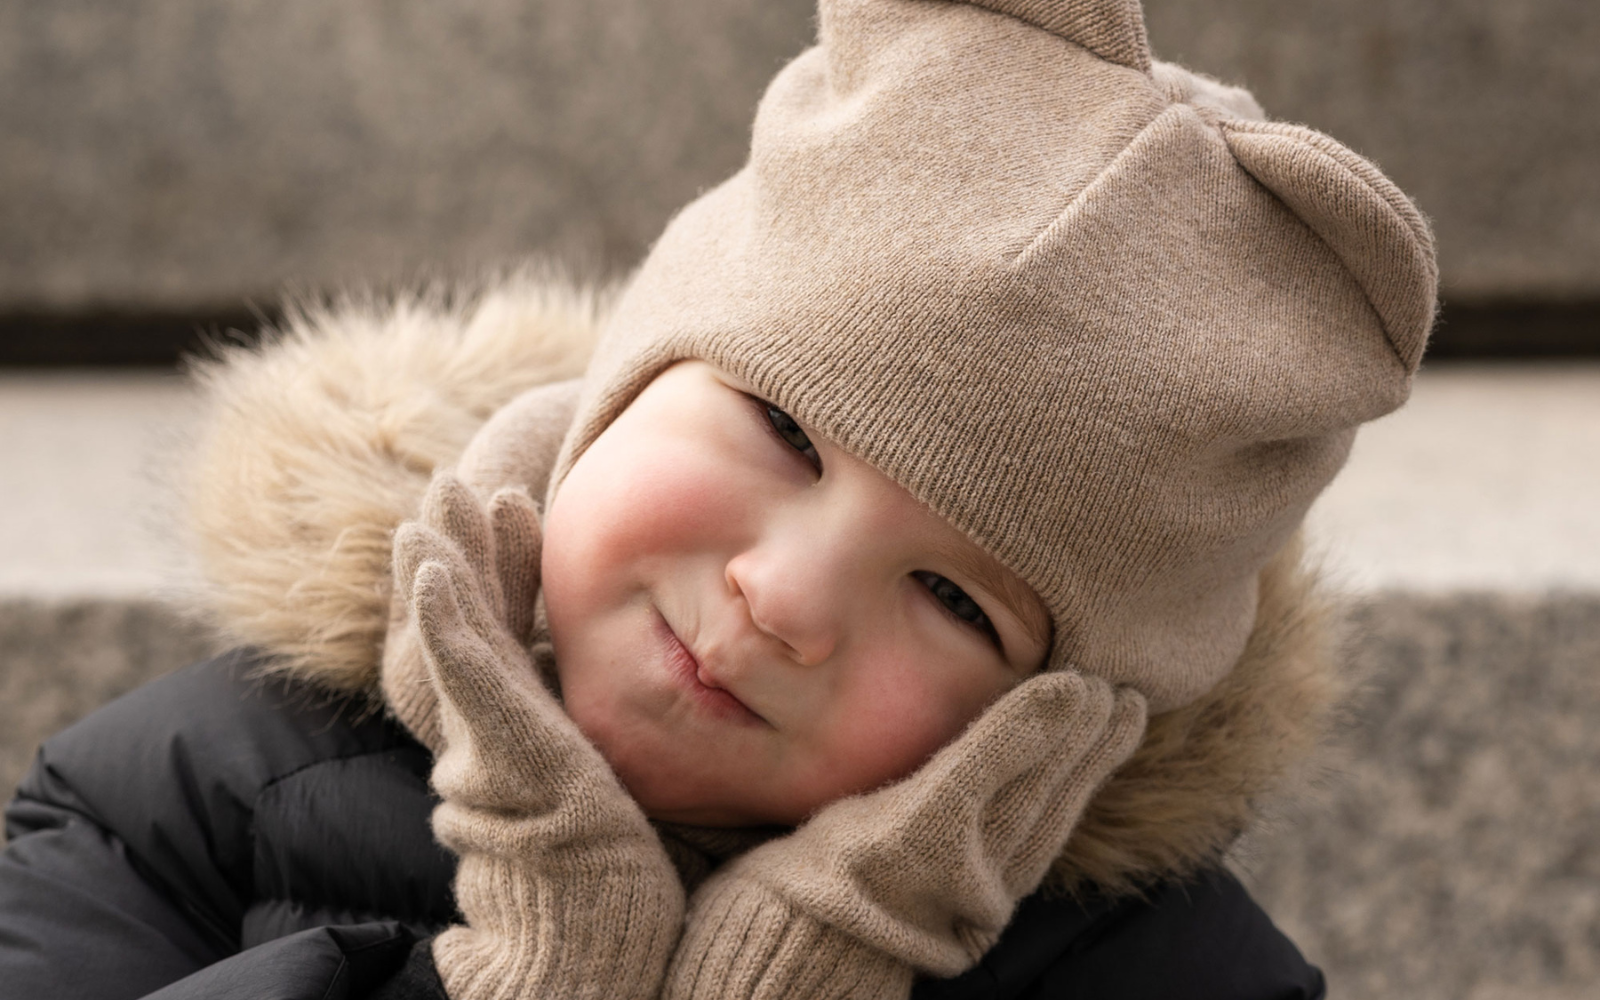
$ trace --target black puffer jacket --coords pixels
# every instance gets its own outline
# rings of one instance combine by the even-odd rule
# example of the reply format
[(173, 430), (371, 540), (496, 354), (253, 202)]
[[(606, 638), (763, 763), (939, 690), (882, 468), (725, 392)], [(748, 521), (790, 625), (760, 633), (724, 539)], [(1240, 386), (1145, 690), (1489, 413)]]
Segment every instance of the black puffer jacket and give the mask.
[[(0, 858), (0, 999), (129, 998), (334, 998), (443, 996), (428, 956), (427, 936), (456, 919), (450, 888), (455, 860), (430, 837), (429, 752), (396, 725), (378, 717), (361, 718), (306, 686), (247, 680), (251, 659), (237, 653), (195, 666), (127, 695), (47, 742), (6, 815), (7, 846)], [(1231, 876), (1216, 871), (1190, 883), (1161, 886), (1145, 899), (1081, 904), (1037, 897), (1025, 901), (1004, 937), (977, 968), (955, 980), (921, 982), (913, 996), (921, 999), (1066, 997), (1309, 998), (1324, 996), (1322, 979)]]

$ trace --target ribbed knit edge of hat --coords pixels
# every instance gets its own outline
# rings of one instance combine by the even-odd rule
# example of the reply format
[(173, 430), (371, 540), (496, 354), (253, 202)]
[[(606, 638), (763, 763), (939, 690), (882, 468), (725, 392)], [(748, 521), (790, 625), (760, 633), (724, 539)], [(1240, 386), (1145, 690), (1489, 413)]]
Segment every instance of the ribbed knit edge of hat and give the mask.
[(1151, 69), (1151, 58), (1140, 0), (966, 0), (971, 4), (1017, 18), (1082, 46), (1107, 61), (1145, 72)]

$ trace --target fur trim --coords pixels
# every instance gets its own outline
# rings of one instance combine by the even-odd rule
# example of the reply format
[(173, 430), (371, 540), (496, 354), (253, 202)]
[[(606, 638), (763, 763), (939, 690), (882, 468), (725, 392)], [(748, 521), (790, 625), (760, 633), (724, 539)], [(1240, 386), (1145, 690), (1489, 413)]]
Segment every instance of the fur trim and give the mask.
[(1095, 796), (1047, 878), (1046, 888), (1070, 895), (1089, 885), (1113, 895), (1135, 892), (1154, 877), (1183, 877), (1220, 862), (1239, 836), (1259, 819), (1265, 801), (1311, 759), (1335, 723), (1337, 708), (1355, 686), (1351, 675), (1339, 669), (1332, 640), (1332, 606), (1305, 560), (1299, 534), (1261, 571), (1257, 621), (1240, 660), (1222, 682), (1195, 703), (1151, 718), (1139, 749)]
[(474, 289), (434, 289), (382, 303), (371, 296), (290, 308), (284, 325), (256, 348), (226, 347), (192, 367), (209, 400), (209, 411), (184, 490), (200, 570), (208, 585), (202, 603), (227, 641), (271, 653), (267, 671), (301, 676), (340, 693), (376, 693), (382, 642), (388, 625), (391, 531), (414, 512), (436, 465), (455, 461), (481, 423), (526, 388), (580, 375), (591, 352), (606, 295), (527, 269)]
[[(286, 329), (260, 349), (232, 349), (197, 370), (211, 396), (213, 412), (188, 493), (202, 567), (212, 584), (209, 607), (229, 640), (272, 653), (270, 670), (300, 676), (333, 691), (377, 696), (378, 666), (389, 613), (391, 532), (414, 512), (436, 465), (455, 461), (480, 424), (520, 391), (581, 373), (591, 348), (606, 297), (524, 273), (477, 294), (425, 294), (382, 305), (369, 300), (295, 312)], [(1046, 882), (1047, 887), (1069, 894), (1090, 885), (1117, 894), (1215, 863), (1254, 819), (1263, 798), (1315, 749), (1346, 686), (1327, 637), (1329, 610), (1295, 542), (1262, 572), (1257, 623), (1239, 665), (1196, 704), (1152, 718), (1140, 750), (1097, 794)]]

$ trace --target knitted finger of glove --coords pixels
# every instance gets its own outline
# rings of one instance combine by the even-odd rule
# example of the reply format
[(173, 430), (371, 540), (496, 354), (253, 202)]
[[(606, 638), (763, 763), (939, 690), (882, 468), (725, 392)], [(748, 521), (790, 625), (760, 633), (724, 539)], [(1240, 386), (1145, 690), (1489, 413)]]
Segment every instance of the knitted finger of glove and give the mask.
[(472, 492), (452, 477), (439, 476), (431, 487), (420, 521), (403, 525), (396, 535), (395, 559), (412, 607), (432, 683), (437, 691), (444, 748), (437, 758), (431, 781), (442, 799), (432, 818), (436, 837), (461, 858), (454, 889), (466, 924), (446, 930), (433, 943), (433, 958), (448, 993), (455, 1000), (550, 997), (622, 1000), (655, 996), (682, 922), (684, 894), (665, 852), (642, 813), (600, 756), (544, 687), (527, 650), (537, 589), (541, 535), (534, 506), (525, 492), (504, 489), (493, 497), (487, 517)]
[(1136, 692), (1067, 670), (1033, 677), (1009, 693), (911, 777), (882, 790), (831, 804), (793, 833), (736, 859), (697, 890), (663, 993), (668, 1000), (724, 998), (904, 997), (916, 971), (949, 977), (971, 967), (995, 941), (1020, 900), (1036, 889), (1094, 791), (1135, 750), (1145, 728), (1146, 704)]

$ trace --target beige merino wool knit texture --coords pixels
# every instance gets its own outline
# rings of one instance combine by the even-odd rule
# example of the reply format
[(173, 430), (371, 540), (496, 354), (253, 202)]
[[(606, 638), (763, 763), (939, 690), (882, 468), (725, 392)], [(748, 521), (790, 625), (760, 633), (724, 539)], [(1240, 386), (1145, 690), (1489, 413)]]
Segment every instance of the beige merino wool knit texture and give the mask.
[(678, 358), (703, 358), (746, 380), (804, 424), (878, 467), (1016, 571), (1046, 602), (1055, 631), (1049, 662), (1138, 688), (1156, 713), (1191, 703), (1237, 662), (1255, 619), (1258, 574), (1345, 460), (1356, 427), (1405, 401), (1435, 313), (1436, 271), (1431, 234), (1416, 208), (1369, 162), (1312, 129), (1260, 120), (1249, 95), (1150, 60), (1139, 5), (1131, 0), (821, 0), (820, 42), (780, 71), (759, 106), (748, 165), (674, 218), (611, 315), (550, 488), (654, 375)]

